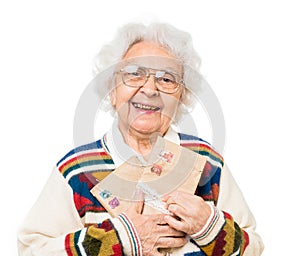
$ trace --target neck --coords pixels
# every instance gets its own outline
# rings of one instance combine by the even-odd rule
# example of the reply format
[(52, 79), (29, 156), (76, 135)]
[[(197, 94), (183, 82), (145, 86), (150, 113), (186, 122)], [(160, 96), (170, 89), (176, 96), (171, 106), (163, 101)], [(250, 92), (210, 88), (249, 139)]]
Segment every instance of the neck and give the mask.
[(146, 133), (142, 133), (132, 130), (124, 130), (119, 124), (119, 129), (122, 135), (124, 142), (128, 145), (135, 151), (142, 155), (146, 160), (148, 158), (146, 157), (150, 154), (154, 144), (155, 144), (158, 137), (159, 136), (163, 136), (163, 134), (155, 133), (149, 133), (151, 134)]

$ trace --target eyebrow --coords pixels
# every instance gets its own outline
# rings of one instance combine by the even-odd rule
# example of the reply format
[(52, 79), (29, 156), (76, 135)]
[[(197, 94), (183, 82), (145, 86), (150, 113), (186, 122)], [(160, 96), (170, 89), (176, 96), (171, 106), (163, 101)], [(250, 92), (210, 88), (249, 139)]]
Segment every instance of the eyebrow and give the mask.
[(176, 69), (174, 69), (174, 67), (169, 66), (162, 68), (154, 68), (140, 64), (133, 62), (128, 62), (121, 68), (123, 68), (129, 65), (136, 65), (136, 66), (145, 68), (150, 69), (161, 71), (165, 71), (169, 72), (173, 74), (176, 74), (180, 76), (183, 74), (183, 70), (181, 71), (180, 71)]

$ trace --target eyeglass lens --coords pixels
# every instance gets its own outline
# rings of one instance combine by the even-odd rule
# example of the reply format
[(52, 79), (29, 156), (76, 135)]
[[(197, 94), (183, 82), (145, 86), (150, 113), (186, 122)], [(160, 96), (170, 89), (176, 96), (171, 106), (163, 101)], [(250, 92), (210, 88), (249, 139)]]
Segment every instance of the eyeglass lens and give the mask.
[(153, 69), (149, 69), (142, 67), (134, 65), (124, 67), (121, 71), (122, 73), (123, 82), (127, 85), (133, 87), (140, 87), (144, 85), (147, 81), (150, 75), (154, 75), (155, 76), (155, 80), (159, 90), (164, 91), (170, 92), (177, 89), (179, 85), (175, 76), (175, 75), (167, 71), (161, 70), (153, 70), (153, 72), (149, 71)]

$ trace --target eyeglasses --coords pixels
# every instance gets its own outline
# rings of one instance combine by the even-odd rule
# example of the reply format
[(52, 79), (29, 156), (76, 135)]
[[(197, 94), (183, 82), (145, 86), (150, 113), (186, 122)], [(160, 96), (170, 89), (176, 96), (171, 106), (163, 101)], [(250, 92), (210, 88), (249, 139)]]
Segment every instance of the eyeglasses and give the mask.
[(146, 84), (150, 76), (150, 75), (154, 75), (155, 81), (156, 86), (159, 91), (169, 94), (176, 93), (180, 86), (184, 84), (183, 81), (179, 75), (168, 71), (163, 70), (151, 69), (135, 65), (127, 65), (118, 72), (122, 74), (122, 80), (124, 84), (130, 87), (139, 88)]

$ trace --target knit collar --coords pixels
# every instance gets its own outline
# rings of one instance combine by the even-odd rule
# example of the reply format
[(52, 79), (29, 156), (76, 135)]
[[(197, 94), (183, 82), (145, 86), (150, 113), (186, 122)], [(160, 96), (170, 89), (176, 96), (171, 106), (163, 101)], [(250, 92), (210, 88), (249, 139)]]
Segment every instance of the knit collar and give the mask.
[[(124, 142), (122, 135), (118, 127), (118, 122), (119, 121), (115, 120), (112, 125), (111, 129), (105, 134), (103, 138), (105, 145), (105, 146), (113, 160), (115, 167), (118, 167), (132, 156), (137, 156), (141, 162), (146, 164), (145, 160), (143, 158), (139, 153), (135, 151)], [(180, 139), (178, 133), (171, 127), (170, 127), (164, 137), (166, 139), (178, 145), (180, 145)]]

